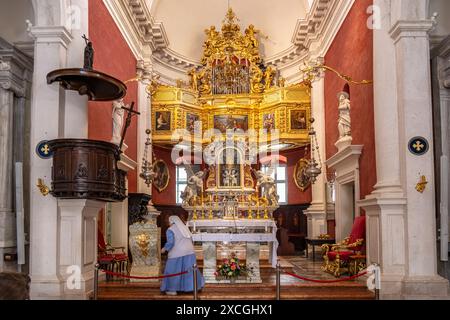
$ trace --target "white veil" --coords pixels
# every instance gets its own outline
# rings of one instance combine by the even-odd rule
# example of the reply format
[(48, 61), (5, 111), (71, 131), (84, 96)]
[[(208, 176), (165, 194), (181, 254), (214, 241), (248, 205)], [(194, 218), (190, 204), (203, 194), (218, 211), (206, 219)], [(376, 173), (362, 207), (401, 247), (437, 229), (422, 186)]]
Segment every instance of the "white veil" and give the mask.
[(169, 223), (171, 224), (175, 224), (175, 225), (183, 236), (183, 237), (188, 238), (192, 238), (192, 235), (189, 229), (182, 221), (178, 216), (177, 216), (174, 215), (169, 217)]

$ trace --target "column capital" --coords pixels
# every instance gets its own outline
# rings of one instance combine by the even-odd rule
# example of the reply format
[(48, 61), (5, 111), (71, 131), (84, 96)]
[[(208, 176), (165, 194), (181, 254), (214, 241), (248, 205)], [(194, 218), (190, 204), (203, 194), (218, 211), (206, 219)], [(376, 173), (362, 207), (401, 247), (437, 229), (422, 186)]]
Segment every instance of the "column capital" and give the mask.
[(416, 21), (402, 20), (398, 20), (393, 26), (389, 32), (390, 36), (394, 41), (396, 43), (403, 38), (414, 38), (423, 37), (427, 38), (429, 33), (432, 29), (434, 25), (433, 20), (420, 20)]
[(137, 63), (136, 68), (136, 72), (138, 76), (143, 78), (143, 80), (151, 80), (153, 72), (153, 65), (151, 61), (147, 60), (138, 60)]
[(70, 32), (66, 27), (62, 26), (35, 26), (30, 28), (30, 35), (35, 39), (36, 43), (58, 43), (63, 45), (66, 49), (71, 42), (73, 38)]

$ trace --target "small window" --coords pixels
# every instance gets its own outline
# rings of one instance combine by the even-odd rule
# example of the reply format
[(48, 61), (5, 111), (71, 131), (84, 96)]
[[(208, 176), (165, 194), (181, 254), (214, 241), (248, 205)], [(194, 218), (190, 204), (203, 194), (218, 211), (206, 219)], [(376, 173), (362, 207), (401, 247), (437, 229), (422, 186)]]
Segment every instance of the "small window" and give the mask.
[[(184, 191), (187, 185), (188, 177), (189, 174), (184, 165), (179, 165), (181, 166), (176, 166), (176, 203), (178, 204), (182, 204), (181, 193), (183, 191)], [(198, 172), (200, 169), (200, 165), (191, 165), (191, 167), (194, 173)]]
[(273, 171), (270, 166), (264, 165), (266, 166), (262, 166), (262, 170), (264, 173), (268, 173), (271, 169), (272, 173), (271, 176), (275, 181), (278, 197), (279, 195), (279, 204), (287, 204), (287, 179), (286, 181), (287, 173), (287, 166), (284, 164), (279, 164)]

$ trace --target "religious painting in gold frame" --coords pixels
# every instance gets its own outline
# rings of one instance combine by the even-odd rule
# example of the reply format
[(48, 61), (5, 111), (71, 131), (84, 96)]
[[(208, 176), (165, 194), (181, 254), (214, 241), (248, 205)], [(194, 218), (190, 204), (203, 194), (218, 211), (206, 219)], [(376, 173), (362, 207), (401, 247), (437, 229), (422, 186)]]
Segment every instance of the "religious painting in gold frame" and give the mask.
[(187, 112), (186, 115), (186, 120), (185, 127), (189, 133), (193, 134), (195, 130), (196, 124), (196, 122), (200, 121), (200, 116), (196, 114)]
[(233, 115), (230, 114), (226, 115), (214, 115), (213, 119), (214, 123), (214, 129), (218, 130), (224, 134), (229, 130), (233, 131), (240, 130), (243, 132), (247, 131), (249, 127), (249, 122), (248, 115)]
[(275, 113), (273, 112), (269, 112), (271, 113), (264, 113), (262, 116), (262, 129), (267, 131), (269, 133), (274, 130), (276, 129), (275, 118)]
[(308, 130), (307, 114), (306, 110), (302, 110), (290, 109), (289, 112), (289, 120), (290, 130), (292, 131), (303, 130)]
[(154, 116), (155, 122), (154, 124), (155, 132), (157, 132), (171, 131), (172, 118), (172, 114), (171, 111), (164, 111), (160, 110), (155, 112), (155, 118)]
[(306, 189), (308, 189), (311, 184), (311, 180), (306, 174), (306, 169), (308, 164), (307, 160), (302, 158), (297, 162), (294, 170), (294, 174), (293, 178), (296, 185), (303, 193)]
[(159, 192), (160, 192), (164, 191), (167, 187), (169, 183), (170, 177), (169, 170), (168, 166), (164, 160), (159, 159), (154, 162), (153, 166), (153, 170), (155, 174), (153, 181), (153, 184), (158, 191)]

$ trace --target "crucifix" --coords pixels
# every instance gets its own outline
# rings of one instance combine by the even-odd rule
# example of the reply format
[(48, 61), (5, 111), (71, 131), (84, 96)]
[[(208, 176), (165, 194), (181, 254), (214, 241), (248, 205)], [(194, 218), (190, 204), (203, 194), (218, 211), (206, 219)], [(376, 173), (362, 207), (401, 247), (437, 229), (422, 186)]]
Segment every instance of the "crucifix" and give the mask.
[(122, 147), (125, 136), (128, 128), (131, 124), (131, 120), (133, 115), (140, 115), (140, 112), (134, 110), (134, 102), (132, 102), (130, 108), (124, 107), (120, 107), (123, 109), (127, 112), (127, 116), (125, 124), (123, 131), (122, 136), (119, 147), (119, 150), (122, 150)]

